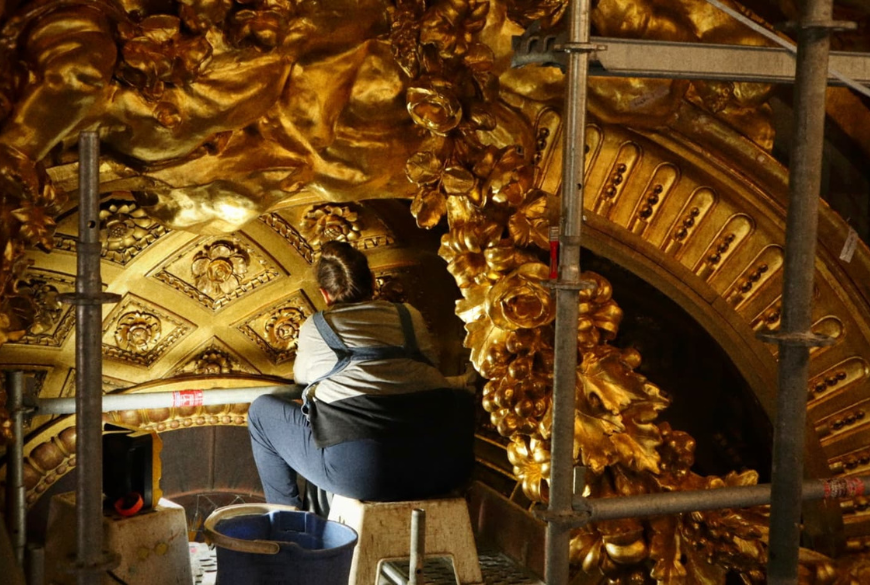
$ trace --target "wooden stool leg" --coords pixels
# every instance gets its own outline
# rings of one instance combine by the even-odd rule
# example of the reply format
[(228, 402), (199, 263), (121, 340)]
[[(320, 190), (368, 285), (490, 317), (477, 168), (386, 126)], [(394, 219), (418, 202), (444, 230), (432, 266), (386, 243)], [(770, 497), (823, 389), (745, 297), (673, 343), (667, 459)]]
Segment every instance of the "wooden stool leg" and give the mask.
[(457, 585), (482, 585), (483, 581), (467, 506), (465, 499), (457, 498), (408, 502), (368, 503), (336, 496), (332, 503), (329, 519), (354, 528), (358, 534), (358, 542), (354, 551), (350, 574), (349, 585), (377, 585), (380, 573), (381, 563), (385, 560), (410, 557), (410, 528), (412, 509), (419, 508), (425, 510), (427, 515), (426, 526), (425, 551), (426, 557), (446, 556), (452, 559)]

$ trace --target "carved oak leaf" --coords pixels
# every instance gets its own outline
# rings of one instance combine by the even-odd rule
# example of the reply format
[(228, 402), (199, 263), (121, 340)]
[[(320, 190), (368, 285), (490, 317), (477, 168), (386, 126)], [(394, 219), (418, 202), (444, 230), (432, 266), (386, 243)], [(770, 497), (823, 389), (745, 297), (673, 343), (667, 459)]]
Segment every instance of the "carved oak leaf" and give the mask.
[(460, 289), (468, 287), (479, 282), (478, 277), (485, 273), (487, 266), (485, 258), (483, 254), (475, 253), (463, 253), (455, 256), (448, 264), (447, 269), (454, 277)]
[(20, 238), (28, 245), (36, 246), (47, 251), (53, 247), (53, 236), (56, 225), (55, 221), (51, 215), (50, 210), (40, 205), (35, 205), (28, 200), (22, 200), (22, 207), (14, 210), (11, 215), (22, 224), (19, 233)]
[[(462, 289), (463, 299), (457, 301), (456, 313), (464, 323), (469, 324), (473, 323), (484, 317), (486, 308), (485, 303), (489, 287), (488, 283), (480, 285), (473, 285)], [(478, 347), (466, 341), (466, 347)]]
[(531, 187), (534, 179), (534, 166), (525, 163), (525, 160), (518, 147), (512, 146), (502, 150), (501, 155), (495, 165), (484, 184), (483, 189), (484, 194), (499, 203), (507, 203), (515, 207), (521, 205), (525, 196)]
[(580, 369), (580, 373), (584, 388), (584, 392), (588, 397), (590, 403), (606, 410), (615, 415), (621, 414), (628, 406), (639, 400), (657, 399), (662, 410), (669, 402), (655, 392), (651, 396), (644, 377), (631, 371), (631, 366), (623, 360), (623, 350), (610, 346), (598, 346), (584, 353)]

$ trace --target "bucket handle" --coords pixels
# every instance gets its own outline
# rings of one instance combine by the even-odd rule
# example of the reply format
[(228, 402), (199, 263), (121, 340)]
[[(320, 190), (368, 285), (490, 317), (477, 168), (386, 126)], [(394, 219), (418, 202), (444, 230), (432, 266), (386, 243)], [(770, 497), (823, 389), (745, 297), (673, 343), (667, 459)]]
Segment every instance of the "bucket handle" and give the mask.
[(294, 507), (288, 507), (271, 504), (241, 504), (221, 508), (212, 513), (206, 520), (203, 527), (206, 542), (224, 548), (240, 552), (259, 554), (276, 554), (280, 552), (280, 545), (273, 541), (239, 539), (227, 536), (217, 531), (215, 527), (220, 520), (243, 515), (250, 515), (254, 513), (266, 513), (279, 509), (286, 509), (299, 510)]

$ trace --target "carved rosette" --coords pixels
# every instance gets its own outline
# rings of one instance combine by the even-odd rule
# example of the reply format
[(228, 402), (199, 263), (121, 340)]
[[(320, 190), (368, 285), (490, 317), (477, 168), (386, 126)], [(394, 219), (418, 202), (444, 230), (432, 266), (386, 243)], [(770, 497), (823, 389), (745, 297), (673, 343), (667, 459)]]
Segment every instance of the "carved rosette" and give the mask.
[(271, 314), (266, 321), (264, 329), (266, 336), (271, 347), (278, 351), (285, 351), (296, 348), (298, 339), (299, 329), (305, 318), (305, 314), (301, 309), (290, 306), (286, 306), (279, 309)]
[(259, 347), (275, 365), (282, 364), (295, 358), (298, 338), (299, 328), (306, 318), (314, 313), (314, 307), (302, 291), (299, 291), (280, 301), (244, 318), (235, 327)]
[(274, 280), (283, 272), (276, 261), (262, 248), (240, 232), (231, 237), (205, 237), (193, 242), (151, 271), (149, 276), (180, 292), (211, 310), (218, 311), (239, 300), (265, 284)]
[(156, 240), (169, 232), (166, 228), (148, 216), (146, 212), (134, 203), (128, 201), (120, 202), (116, 201), (103, 205), (99, 213), (100, 223), (100, 238), (103, 245), (103, 258), (121, 264), (125, 264)]
[(313, 206), (304, 214), (301, 224), (301, 230), (310, 245), (318, 250), (327, 241), (342, 241), (352, 243), (359, 239), (362, 227), (358, 213), (353, 206), (345, 205), (326, 204)]
[(232, 243), (225, 241), (219, 241), (210, 245), (195, 256), (191, 266), (191, 270), (197, 288), (203, 293), (213, 298), (231, 294), (237, 290), (247, 272), (250, 260), (248, 255)]
[(102, 345), (105, 358), (148, 367), (162, 357), (168, 350), (193, 331), (194, 325), (182, 317), (135, 295), (127, 294), (111, 312), (106, 321)]
[(139, 311), (134, 311), (124, 314), (119, 320), (114, 335), (116, 344), (123, 350), (138, 354), (145, 354), (156, 346), (161, 337), (161, 324), (159, 319), (151, 314)]

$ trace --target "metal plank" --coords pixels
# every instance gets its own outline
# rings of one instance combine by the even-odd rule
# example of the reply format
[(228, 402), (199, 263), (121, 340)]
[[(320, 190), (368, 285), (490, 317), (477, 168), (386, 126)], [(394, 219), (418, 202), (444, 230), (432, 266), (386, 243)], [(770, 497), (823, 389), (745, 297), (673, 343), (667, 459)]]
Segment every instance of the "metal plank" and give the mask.
[[(590, 76), (603, 77), (631, 77), (724, 80), (746, 82), (779, 83), (794, 83), (796, 63), (794, 54), (783, 48), (624, 39), (604, 37), (590, 37), (590, 43), (597, 46), (590, 58)], [(548, 35), (529, 28), (526, 34), (514, 38), (514, 54), (512, 65), (518, 67), (529, 64), (537, 64), (564, 67), (567, 56), (560, 48), (566, 43), (564, 34)], [(830, 69), (861, 84), (870, 85), (870, 53), (830, 52)], [(832, 85), (844, 85), (837, 77), (829, 75), (828, 83)]]

